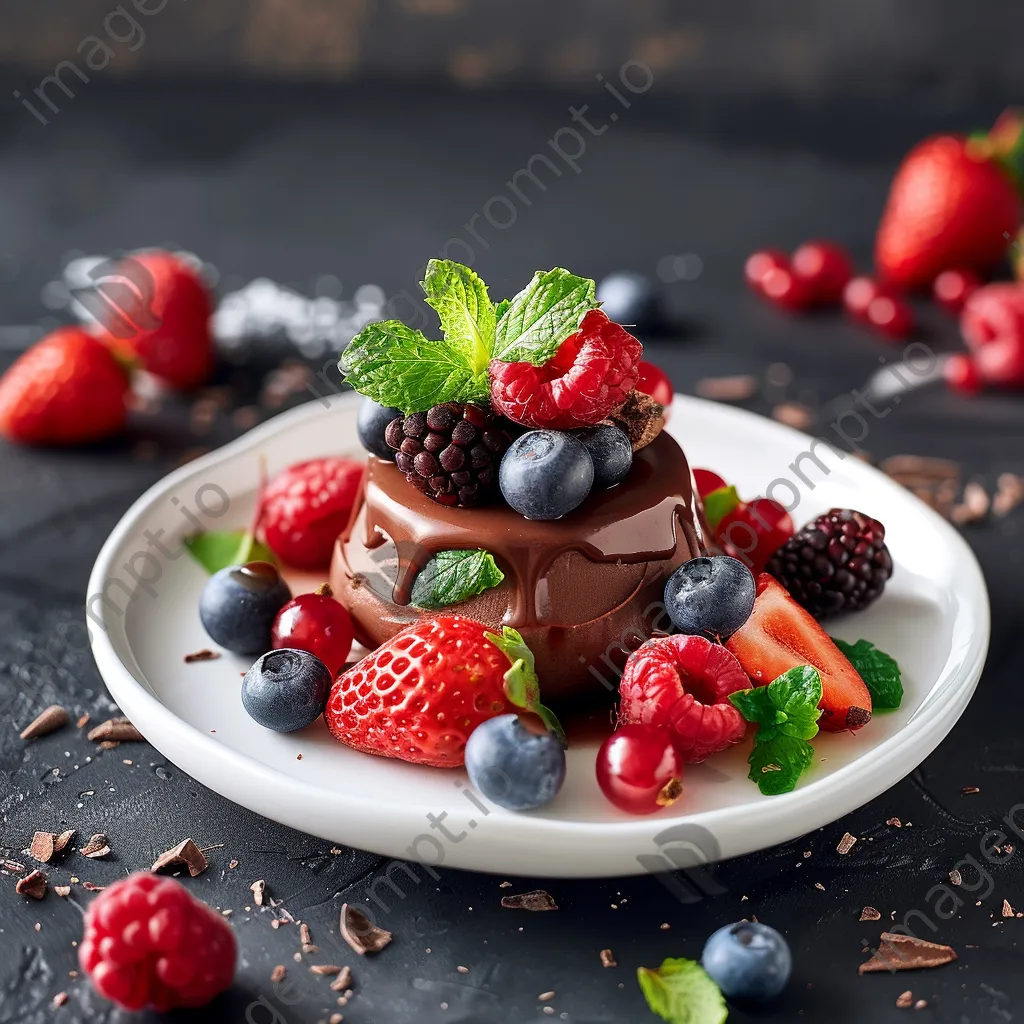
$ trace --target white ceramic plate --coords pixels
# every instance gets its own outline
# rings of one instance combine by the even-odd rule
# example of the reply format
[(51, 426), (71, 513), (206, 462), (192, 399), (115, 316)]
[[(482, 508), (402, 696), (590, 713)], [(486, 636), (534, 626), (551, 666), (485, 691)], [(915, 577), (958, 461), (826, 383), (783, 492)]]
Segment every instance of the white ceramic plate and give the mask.
[[(154, 486), (132, 506), (102, 548), (89, 585), (93, 653), (114, 700), (151, 742), (174, 763), (216, 792), (270, 818), (329, 840), (394, 857), (493, 872), (554, 876), (622, 875), (731, 857), (797, 838), (871, 800), (915, 768), (947, 734), (966, 706), (981, 674), (989, 637), (989, 608), (981, 571), (967, 545), (947, 523), (889, 479), (853, 457), (841, 458), (822, 443), (809, 455), (810, 438), (777, 423), (732, 408), (689, 398), (676, 398), (669, 429), (681, 441), (693, 465), (713, 467), (748, 495), (768, 492), (794, 508), (798, 523), (834, 506), (851, 506), (883, 520), (897, 569), (884, 595), (870, 610), (835, 622), (831, 632), (847, 640), (865, 637), (900, 660), (907, 693), (901, 710), (877, 715), (859, 734), (821, 734), (814, 742), (817, 760), (794, 793), (764, 798), (746, 777), (746, 744), (687, 771), (683, 799), (654, 817), (623, 816), (602, 797), (593, 774), (597, 740), (570, 748), (567, 784), (555, 801), (538, 812), (523, 815), (474, 805), (463, 772), (429, 769), (360, 754), (335, 743), (320, 722), (297, 734), (280, 735), (261, 729), (245, 715), (239, 699), (240, 674), (248, 663), (234, 656), (185, 665), (183, 655), (210, 645), (195, 610), (207, 574), (180, 548), (180, 539), (201, 524), (210, 529), (245, 525), (251, 515), (260, 457), (272, 473), (299, 460), (329, 454), (358, 454), (354, 396), (339, 396), (285, 413), (222, 449), (190, 463)], [(293, 590), (312, 589), (317, 580), (293, 580)]]

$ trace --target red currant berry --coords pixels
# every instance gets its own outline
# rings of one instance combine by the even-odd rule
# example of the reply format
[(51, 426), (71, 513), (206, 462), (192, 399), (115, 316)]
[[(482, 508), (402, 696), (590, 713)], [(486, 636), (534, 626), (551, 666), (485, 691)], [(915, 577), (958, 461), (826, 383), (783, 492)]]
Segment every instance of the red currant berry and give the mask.
[(282, 607), (273, 624), (271, 636), (273, 649), (289, 648), (305, 651), (314, 655), (322, 661), (332, 675), (336, 675), (347, 659), (352, 646), (354, 632), (352, 620), (348, 612), (333, 596), (329, 585), (325, 584), (315, 593), (301, 595), (291, 600)]
[(764, 567), (775, 552), (795, 534), (795, 526), (789, 513), (781, 504), (769, 498), (759, 498), (749, 503), (743, 504), (733, 512), (723, 517), (717, 526), (716, 534), (723, 549), (726, 553), (744, 562), (755, 576), (764, 571)]
[(763, 281), (768, 272), (777, 268), (787, 268), (789, 264), (788, 258), (783, 251), (775, 249), (768, 249), (755, 252), (747, 258), (744, 268), (744, 274), (748, 285), (754, 290), (760, 292), (762, 288)]
[(865, 276), (859, 276), (851, 279), (844, 288), (842, 299), (845, 312), (855, 320), (866, 321), (868, 309), (873, 300), (883, 294), (883, 290), (879, 283), (872, 278)]
[(774, 267), (767, 272), (762, 279), (760, 289), (763, 295), (777, 306), (792, 311), (804, 310), (812, 303), (812, 293), (806, 282), (787, 267)]
[(665, 372), (651, 362), (641, 361), (638, 365), (638, 377), (635, 385), (636, 389), (648, 395), (656, 402), (668, 408), (671, 404), (674, 394), (673, 387), (669, 378)]
[(974, 360), (968, 353), (957, 353), (950, 356), (943, 367), (944, 377), (950, 389), (963, 394), (970, 395), (976, 394), (981, 390), (982, 384), (981, 374)]
[(604, 742), (597, 756), (596, 769), (598, 782), (606, 798), (620, 809), (632, 814), (650, 814), (674, 803), (682, 793), (683, 760), (674, 747), (671, 735), (667, 730), (640, 724), (630, 724), (622, 726)]
[(981, 280), (975, 272), (969, 269), (952, 269), (940, 273), (933, 283), (933, 295), (937, 303), (948, 312), (954, 315), (958, 315), (969, 297), (981, 286)]
[(821, 304), (835, 304), (842, 299), (844, 288), (852, 277), (853, 269), (852, 261), (844, 249), (837, 244), (825, 241), (812, 241), (801, 245), (794, 253), (792, 259), (792, 272), (807, 283), (814, 302)]
[(693, 474), (699, 496), (703, 499), (713, 492), (727, 486), (726, 481), (720, 476), (712, 471), (700, 468), (693, 469)]
[(904, 339), (913, 331), (914, 325), (913, 313), (907, 304), (897, 297), (882, 294), (873, 299), (867, 308), (867, 322), (888, 337), (895, 339)]

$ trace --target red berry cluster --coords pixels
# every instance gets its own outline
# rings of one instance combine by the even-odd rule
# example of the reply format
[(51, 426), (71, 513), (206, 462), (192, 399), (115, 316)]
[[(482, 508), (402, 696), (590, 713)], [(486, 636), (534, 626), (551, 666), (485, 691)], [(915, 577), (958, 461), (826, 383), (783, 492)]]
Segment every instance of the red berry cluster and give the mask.
[(111, 885), (91, 903), (86, 913), (84, 937), (78, 950), (80, 965), (100, 994), (127, 1010), (136, 1011), (149, 1007), (161, 1012), (179, 1007), (201, 1007), (230, 986), (234, 975), (237, 949), (234, 933), (225, 919), (191, 895), (179, 882), (141, 871)]

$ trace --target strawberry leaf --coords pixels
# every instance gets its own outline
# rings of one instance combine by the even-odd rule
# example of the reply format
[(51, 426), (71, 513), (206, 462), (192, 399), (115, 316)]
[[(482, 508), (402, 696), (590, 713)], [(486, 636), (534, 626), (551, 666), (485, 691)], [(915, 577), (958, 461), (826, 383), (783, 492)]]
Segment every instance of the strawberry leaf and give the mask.
[(501, 583), (505, 578), (491, 554), (483, 550), (449, 550), (438, 552), (417, 575), (411, 594), (411, 603), (417, 607), (430, 610), (441, 609), (463, 601)]
[(831, 639), (848, 659), (864, 681), (871, 695), (873, 710), (888, 710), (900, 708), (904, 693), (899, 665), (894, 658), (878, 649), (867, 640), (860, 639), (854, 645), (835, 638)]
[(537, 272), (530, 284), (513, 298), (497, 323), (492, 356), (504, 362), (524, 362), (541, 366), (552, 357), (564, 340), (577, 330), (587, 312), (598, 307), (595, 281), (578, 277), (559, 267), (547, 272)]
[(489, 381), (485, 363), (482, 368), (471, 359), (463, 348), (440, 341), (430, 341), (421, 333), (398, 321), (385, 321), (368, 325), (353, 340), (342, 354), (339, 366), (347, 381), (355, 390), (380, 404), (399, 408), (406, 414), (425, 411), (435, 404), (450, 401), (487, 403), (489, 399)]
[(669, 959), (664, 960), (658, 969), (640, 967), (637, 972), (639, 985), (651, 1011), (669, 1024), (724, 1024), (728, 1016), (728, 1008), (720, 991), (703, 967), (690, 959)]
[(490, 361), (496, 325), (496, 314), (485, 284), (473, 269), (449, 260), (432, 259), (428, 262), (422, 287), (426, 295), (426, 302), (438, 313), (446, 344), (460, 350), (477, 373), (486, 371)]
[(711, 530), (716, 531), (722, 519), (736, 510), (742, 503), (736, 488), (732, 486), (727, 486), (715, 490), (707, 494), (703, 500), (706, 519)]
[(256, 561), (275, 562), (274, 554), (266, 545), (256, 540), (250, 530), (236, 530), (234, 531), (210, 531), (185, 538), (184, 543), (192, 556), (212, 575), (225, 567)]
[(813, 761), (813, 747), (806, 740), (780, 733), (767, 740), (760, 740), (760, 730), (748, 759), (750, 767), (749, 778), (757, 784), (763, 795), (776, 795), (792, 791), (801, 775)]
[(505, 691), (508, 698), (514, 705), (538, 715), (548, 729), (556, 734), (563, 747), (567, 746), (565, 734), (555, 714), (540, 702), (540, 685), (536, 672), (533, 654), (518, 631), (503, 625), (501, 635), (489, 632), (485, 633), (485, 638), (497, 646), (509, 659), (512, 665), (505, 675)]

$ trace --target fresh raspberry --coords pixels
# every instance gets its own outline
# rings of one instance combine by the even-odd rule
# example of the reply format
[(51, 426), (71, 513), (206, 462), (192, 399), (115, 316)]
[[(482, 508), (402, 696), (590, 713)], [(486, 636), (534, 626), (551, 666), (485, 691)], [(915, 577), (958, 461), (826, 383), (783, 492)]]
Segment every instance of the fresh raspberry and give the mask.
[(283, 562), (294, 567), (314, 571), (328, 569), (337, 537), (347, 524), (361, 485), (366, 464), (349, 458), (329, 457), (298, 463), (281, 472), (269, 484), (264, 495), (260, 519), (263, 540)]
[(796, 528), (788, 511), (779, 503), (769, 498), (758, 498), (748, 503), (740, 503), (736, 510), (722, 517), (715, 529), (716, 536), (725, 552), (743, 562), (755, 576), (762, 572), (767, 562), (794, 534)]
[(943, 368), (943, 376), (951, 390), (966, 395), (976, 395), (982, 390), (983, 381), (974, 359), (970, 353), (953, 353), (947, 360)]
[[(525, 661), (520, 670), (532, 675), (532, 655), (515, 632), (505, 629), (506, 637), (495, 643), (487, 626), (462, 616), (446, 615), (414, 622), (335, 680), (324, 715), (329, 731), (339, 741), (360, 751), (438, 767), (457, 767), (464, 763), (465, 745), (472, 731), (485, 720), (516, 710), (505, 690), (505, 676), (521, 657)], [(519, 645), (508, 647), (507, 635), (511, 633)]]
[(866, 313), (866, 320), (869, 325), (888, 337), (899, 340), (907, 337), (913, 332), (915, 324), (913, 311), (909, 305), (898, 296), (881, 294), (870, 301)]
[(782, 266), (769, 269), (761, 280), (759, 288), (761, 294), (775, 305), (790, 311), (801, 311), (812, 305), (814, 298), (813, 290), (806, 280), (798, 276), (790, 266)]
[(591, 310), (584, 318), (579, 330), (564, 341), (550, 361), (539, 367), (526, 363), (504, 363), (495, 359), (491, 364), (491, 397), (494, 408), (511, 420), (531, 427), (569, 429), (593, 425), (604, 419), (624, 402), (636, 385), (642, 348), (641, 343), (599, 310)]
[(0, 379), (0, 434), (13, 441), (29, 444), (76, 444), (96, 441), (118, 433), (125, 426), (129, 380), (125, 370), (96, 338), (76, 326), (56, 330), (21, 355)]
[(983, 381), (1003, 386), (1024, 386), (1024, 284), (999, 282), (980, 288), (968, 298), (961, 316), (961, 330), (968, 348), (972, 350), (976, 367)]
[(770, 271), (779, 268), (789, 268), (789, 257), (779, 249), (766, 249), (753, 252), (747, 259), (744, 266), (744, 275), (748, 286), (756, 292), (761, 292), (764, 279)]
[(933, 296), (937, 303), (948, 312), (955, 315), (959, 314), (969, 297), (982, 286), (982, 281), (978, 274), (969, 269), (952, 269), (941, 272), (935, 279), (932, 286)]
[(238, 945), (228, 921), (194, 897), (177, 881), (140, 871), (107, 887), (90, 905), (85, 915), (85, 934), (78, 950), (80, 965), (101, 995), (129, 1011), (138, 1011), (149, 1007), (161, 1013), (178, 1007), (201, 1007), (232, 985)]
[(843, 289), (842, 302), (845, 311), (853, 320), (864, 323), (868, 321), (868, 310), (874, 300), (882, 296), (892, 297), (895, 293), (872, 277), (866, 276), (852, 277)]
[(812, 301), (816, 304), (825, 305), (837, 303), (842, 299), (844, 290), (853, 273), (853, 264), (845, 249), (835, 243), (824, 241), (813, 241), (802, 244), (792, 255), (792, 272), (809, 286)]
[(102, 340), (123, 357), (137, 361), (143, 368), (175, 389), (187, 390), (204, 383), (210, 376), (214, 367), (215, 353), (211, 330), (212, 298), (207, 285), (194, 269), (172, 254), (160, 250), (133, 254), (109, 273), (112, 283), (104, 285), (101, 292), (105, 300), (94, 310), (103, 329)]
[(699, 636), (675, 635), (648, 640), (628, 658), (620, 684), (619, 724), (638, 723), (668, 729), (672, 732), (676, 748), (688, 763), (697, 763), (739, 741), (745, 736), (746, 724), (742, 715), (728, 700), (729, 693), (750, 688), (750, 682), (736, 658), (723, 647)]

